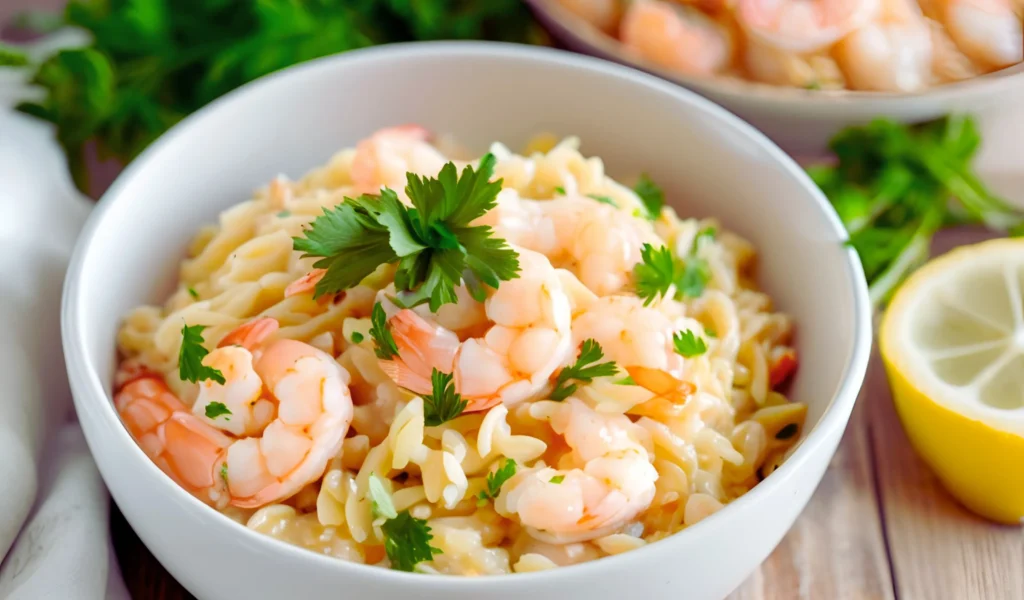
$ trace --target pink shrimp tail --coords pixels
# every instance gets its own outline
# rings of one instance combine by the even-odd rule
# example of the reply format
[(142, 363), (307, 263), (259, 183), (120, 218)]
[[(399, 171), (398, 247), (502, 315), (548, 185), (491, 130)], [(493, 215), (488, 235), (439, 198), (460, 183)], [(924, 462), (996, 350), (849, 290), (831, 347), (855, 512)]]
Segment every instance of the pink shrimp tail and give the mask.
[(284, 293), (285, 298), (313, 292), (316, 286), (323, 278), (326, 274), (326, 269), (313, 269), (308, 273), (293, 282), (286, 287)]
[(218, 344), (218, 348), (234, 345), (238, 345), (252, 351), (258, 348), (272, 335), (280, 328), (279, 324), (274, 318), (264, 317), (247, 322), (228, 333)]

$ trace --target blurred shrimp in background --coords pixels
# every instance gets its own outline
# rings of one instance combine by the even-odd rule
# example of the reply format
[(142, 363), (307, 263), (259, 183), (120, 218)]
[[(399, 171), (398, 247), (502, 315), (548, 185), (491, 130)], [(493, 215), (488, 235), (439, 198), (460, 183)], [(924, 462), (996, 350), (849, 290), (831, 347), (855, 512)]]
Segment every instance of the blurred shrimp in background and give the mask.
[(1024, 34), (1021, 27), (1024, 3), (1019, 0), (548, 0), (556, 2), (600, 30), (621, 40), (626, 51), (648, 62), (681, 74), (731, 77), (790, 87), (896, 92), (910, 92), (999, 70), (1024, 61)]

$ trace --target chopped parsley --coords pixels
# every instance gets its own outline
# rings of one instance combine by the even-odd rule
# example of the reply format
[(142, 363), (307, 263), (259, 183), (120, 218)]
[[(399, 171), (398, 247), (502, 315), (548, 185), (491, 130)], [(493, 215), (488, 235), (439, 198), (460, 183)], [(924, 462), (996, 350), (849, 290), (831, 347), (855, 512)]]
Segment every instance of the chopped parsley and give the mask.
[(566, 195), (566, 192), (563, 186), (558, 186), (554, 188), (555, 193), (561, 195)]
[(359, 344), (365, 339), (363, 334), (357, 331), (352, 333), (351, 338), (352, 343)]
[(705, 335), (710, 338), (716, 338), (718, 337), (717, 333), (715, 329), (709, 326), (705, 326)]
[(220, 476), (224, 482), (225, 486), (229, 485), (228, 478), (228, 467), (226, 463), (222, 463), (219, 472)]
[(708, 226), (699, 230), (695, 237), (693, 245), (694, 251), (699, 248), (702, 240), (706, 239), (710, 242), (715, 240), (717, 235), (717, 231), (715, 227)]
[(408, 173), (406, 191), (413, 207), (404, 206), (394, 191), (384, 188), (379, 195), (365, 194), (356, 199), (346, 198), (342, 204), (324, 211), (304, 232), (304, 237), (294, 238), (294, 248), (306, 257), (319, 257), (313, 267), (326, 269), (326, 274), (316, 286), (313, 297), (333, 294), (356, 285), (383, 264), (397, 263), (395, 275), (398, 302), (406, 308), (429, 302), (430, 311), (435, 312), (444, 304), (457, 302), (455, 288), (464, 282), (472, 296), (481, 301), (485, 298), (484, 285), (495, 288), (503, 281), (519, 277), (518, 255), (487, 226), (470, 226), (472, 222), (495, 206), (502, 180), (490, 181), (496, 161), (493, 155), (487, 154), (481, 160), (477, 170), (468, 165), (459, 176), (454, 163), (447, 163), (435, 179)]
[(374, 519), (380, 518), (393, 519), (399, 516), (395, 508), (391, 496), (385, 488), (382, 479), (373, 473), (371, 473), (368, 482), (368, 495), (371, 502), (371, 512)]
[(429, 542), (433, 539), (430, 528), (425, 520), (412, 517), (408, 510), (403, 510), (394, 517), (385, 521), (381, 527), (384, 538), (385, 551), (390, 561), (392, 569), (401, 571), (412, 572), (418, 563), (431, 561), (434, 555), (443, 553), (440, 549), (430, 546)]
[(564, 480), (564, 475), (557, 475), (552, 477), (549, 481), (549, 483), (556, 484), (561, 484)]
[(202, 364), (203, 358), (210, 353), (204, 346), (204, 340), (201, 333), (207, 326), (200, 325), (192, 326), (184, 325), (182, 329), (183, 338), (179, 354), (178, 366), (180, 380), (194, 383), (204, 380), (212, 380), (223, 385), (226, 381), (221, 371)]
[(638, 195), (646, 210), (648, 219), (655, 220), (659, 218), (664, 204), (664, 192), (646, 173), (642, 174), (633, 188), (634, 192)]
[(707, 346), (702, 338), (696, 336), (692, 331), (687, 330), (676, 332), (673, 337), (673, 342), (676, 353), (686, 358), (690, 358), (704, 354), (707, 350)]
[[(613, 361), (599, 362), (604, 356), (603, 351), (599, 343), (592, 339), (586, 339), (581, 345), (580, 353), (575, 363), (564, 368), (559, 372), (555, 384), (555, 388), (549, 396), (551, 400), (561, 401), (575, 393), (578, 388), (578, 383), (591, 383), (594, 378), (615, 376), (619, 367)], [(573, 380), (577, 383), (568, 383)]]
[(210, 419), (216, 419), (217, 417), (224, 416), (226, 421), (230, 419), (231, 412), (224, 403), (218, 402), (211, 402), (205, 406), (205, 416)]
[(629, 374), (627, 376), (621, 379), (613, 381), (614, 384), (619, 385), (634, 386), (638, 385)]
[(484, 506), (488, 500), (492, 500), (497, 497), (503, 484), (516, 474), (517, 464), (514, 459), (506, 458), (505, 460), (494, 473), (487, 474), (486, 482), (487, 488), (478, 493), (477, 502), (478, 506)]
[(673, 285), (676, 299), (699, 297), (703, 292), (710, 278), (710, 269), (705, 260), (692, 254), (684, 261), (675, 256), (667, 246), (656, 248), (649, 244), (644, 244), (641, 253), (642, 260), (634, 266), (633, 277), (637, 295), (643, 299), (645, 306), (668, 294)]
[(199, 300), (200, 296), (198, 292), (192, 287), (191, 286), (187, 288), (187, 290), (188, 294), (195, 300)]
[(387, 325), (387, 321), (386, 314), (381, 303), (377, 302), (374, 306), (371, 313), (371, 325), (370, 334), (374, 342), (376, 356), (383, 360), (388, 360), (398, 355), (398, 350), (397, 345)]
[(588, 194), (588, 197), (598, 202), (610, 205), (616, 208), (620, 208), (617, 202), (608, 196), (592, 194)]
[(435, 367), (432, 371), (432, 394), (423, 396), (425, 422), (426, 426), (438, 426), (459, 416), (467, 406), (467, 401), (462, 399), (461, 395), (455, 392), (452, 374), (440, 372)]

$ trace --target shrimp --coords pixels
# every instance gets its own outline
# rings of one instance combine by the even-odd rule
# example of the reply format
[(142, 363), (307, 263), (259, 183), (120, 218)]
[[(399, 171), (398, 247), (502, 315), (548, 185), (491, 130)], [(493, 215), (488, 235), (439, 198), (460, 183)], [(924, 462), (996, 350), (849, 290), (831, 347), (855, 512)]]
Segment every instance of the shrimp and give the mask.
[(381, 362), (381, 368), (400, 386), (420, 394), (431, 392), (431, 374), (433, 369), (453, 374), (455, 389), (468, 403), (466, 411), (481, 411), (500, 403), (512, 405), (535, 396), (544, 390), (552, 373), (567, 361), (571, 352), (571, 308), (559, 274), (541, 254), (518, 248), (521, 271), (518, 278), (503, 282), (499, 288), (489, 290), (484, 306), (485, 318), (494, 324), (480, 337), (472, 337), (463, 341), (453, 332), (410, 309), (402, 309), (390, 316), (388, 322), (399, 352), (395, 358)]
[(566, 196), (547, 201), (539, 201), (520, 198), (513, 190), (508, 190), (499, 195), (498, 205), (478, 220), (478, 224), (492, 225), (496, 235), (512, 243), (543, 254), (557, 267), (564, 268), (577, 275), (581, 282), (599, 296), (620, 291), (631, 279), (633, 267), (642, 260), (641, 251), (645, 242), (657, 246), (662, 245), (649, 222), (626, 214), (615, 207), (583, 196)]
[(771, 84), (812, 89), (842, 89), (847, 86), (844, 76), (836, 62), (832, 57), (824, 53), (800, 54), (766, 45), (750, 38), (745, 46), (744, 57), (744, 65), (751, 76), (756, 80)]
[(1005, 67), (1024, 61), (1024, 33), (1022, 29), (1021, 7), (1015, 7), (1012, 0), (939, 0), (939, 19), (945, 26), (951, 38), (965, 55), (991, 70)]
[(878, 12), (879, 0), (738, 0), (736, 16), (738, 22), (752, 40), (767, 46), (790, 52), (809, 53), (830, 47), (845, 36), (870, 21)]
[(586, 21), (595, 27), (607, 33), (613, 32), (619, 22), (622, 6), (622, 0), (558, 0), (558, 3), (568, 10)]
[(932, 34), (917, 4), (912, 0), (882, 0), (881, 11), (874, 21), (854, 31), (835, 46), (834, 54), (853, 89), (898, 92), (913, 92), (927, 87), (932, 81), (933, 47)]
[(357, 187), (372, 192), (378, 190), (382, 186), (394, 187), (398, 192), (405, 186), (407, 173), (411, 172), (422, 175), (436, 175), (448, 161), (438, 150), (428, 143), (430, 132), (419, 125), (405, 125), (381, 129), (357, 144), (351, 168), (351, 175)]
[(560, 460), (558, 468), (542, 467), (521, 471), (503, 485), (495, 504), (496, 511), (505, 516), (517, 515), (529, 535), (543, 542), (561, 544), (580, 542), (608, 535), (622, 529), (648, 508), (654, 497), (658, 473), (652, 464), (652, 445), (649, 434), (624, 415), (598, 413), (581, 400), (571, 397), (563, 402), (538, 402), (531, 406), (531, 414), (538, 418), (547, 419), (555, 433), (562, 435), (571, 451)]
[[(221, 369), (226, 382), (201, 381), (199, 397), (191, 410), (176, 397), (159, 376), (149, 375), (130, 380), (115, 397), (116, 406), (128, 430), (158, 467), (193, 495), (220, 509), (230, 504), (242, 508), (254, 508), (288, 498), (323, 475), (330, 460), (339, 454), (353, 416), (353, 405), (349, 389), (350, 376), (331, 356), (307, 344), (289, 339), (269, 340), (278, 327), (274, 319), (261, 319), (245, 324), (230, 334), (223, 343), (203, 360), (205, 365)], [(219, 414), (208, 410), (215, 401), (225, 405)]]
[(698, 10), (691, 7), (675, 6), (663, 2), (651, 0), (636, 0), (630, 4), (621, 24), (621, 39), (627, 49), (656, 64), (682, 73), (706, 75), (722, 71), (732, 62), (735, 44), (728, 29)]

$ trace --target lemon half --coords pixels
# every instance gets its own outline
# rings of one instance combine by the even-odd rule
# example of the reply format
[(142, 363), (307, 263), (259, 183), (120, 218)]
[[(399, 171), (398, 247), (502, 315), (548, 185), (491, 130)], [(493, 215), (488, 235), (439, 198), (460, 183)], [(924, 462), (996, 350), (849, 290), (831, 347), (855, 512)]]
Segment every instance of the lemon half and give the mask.
[(1024, 240), (996, 240), (956, 249), (921, 268), (900, 288), (884, 315), (880, 333), (880, 347), (898, 413), (913, 446), (954, 496), (971, 510), (987, 518), (1004, 523), (1021, 523), (1024, 518), (1024, 300)]

